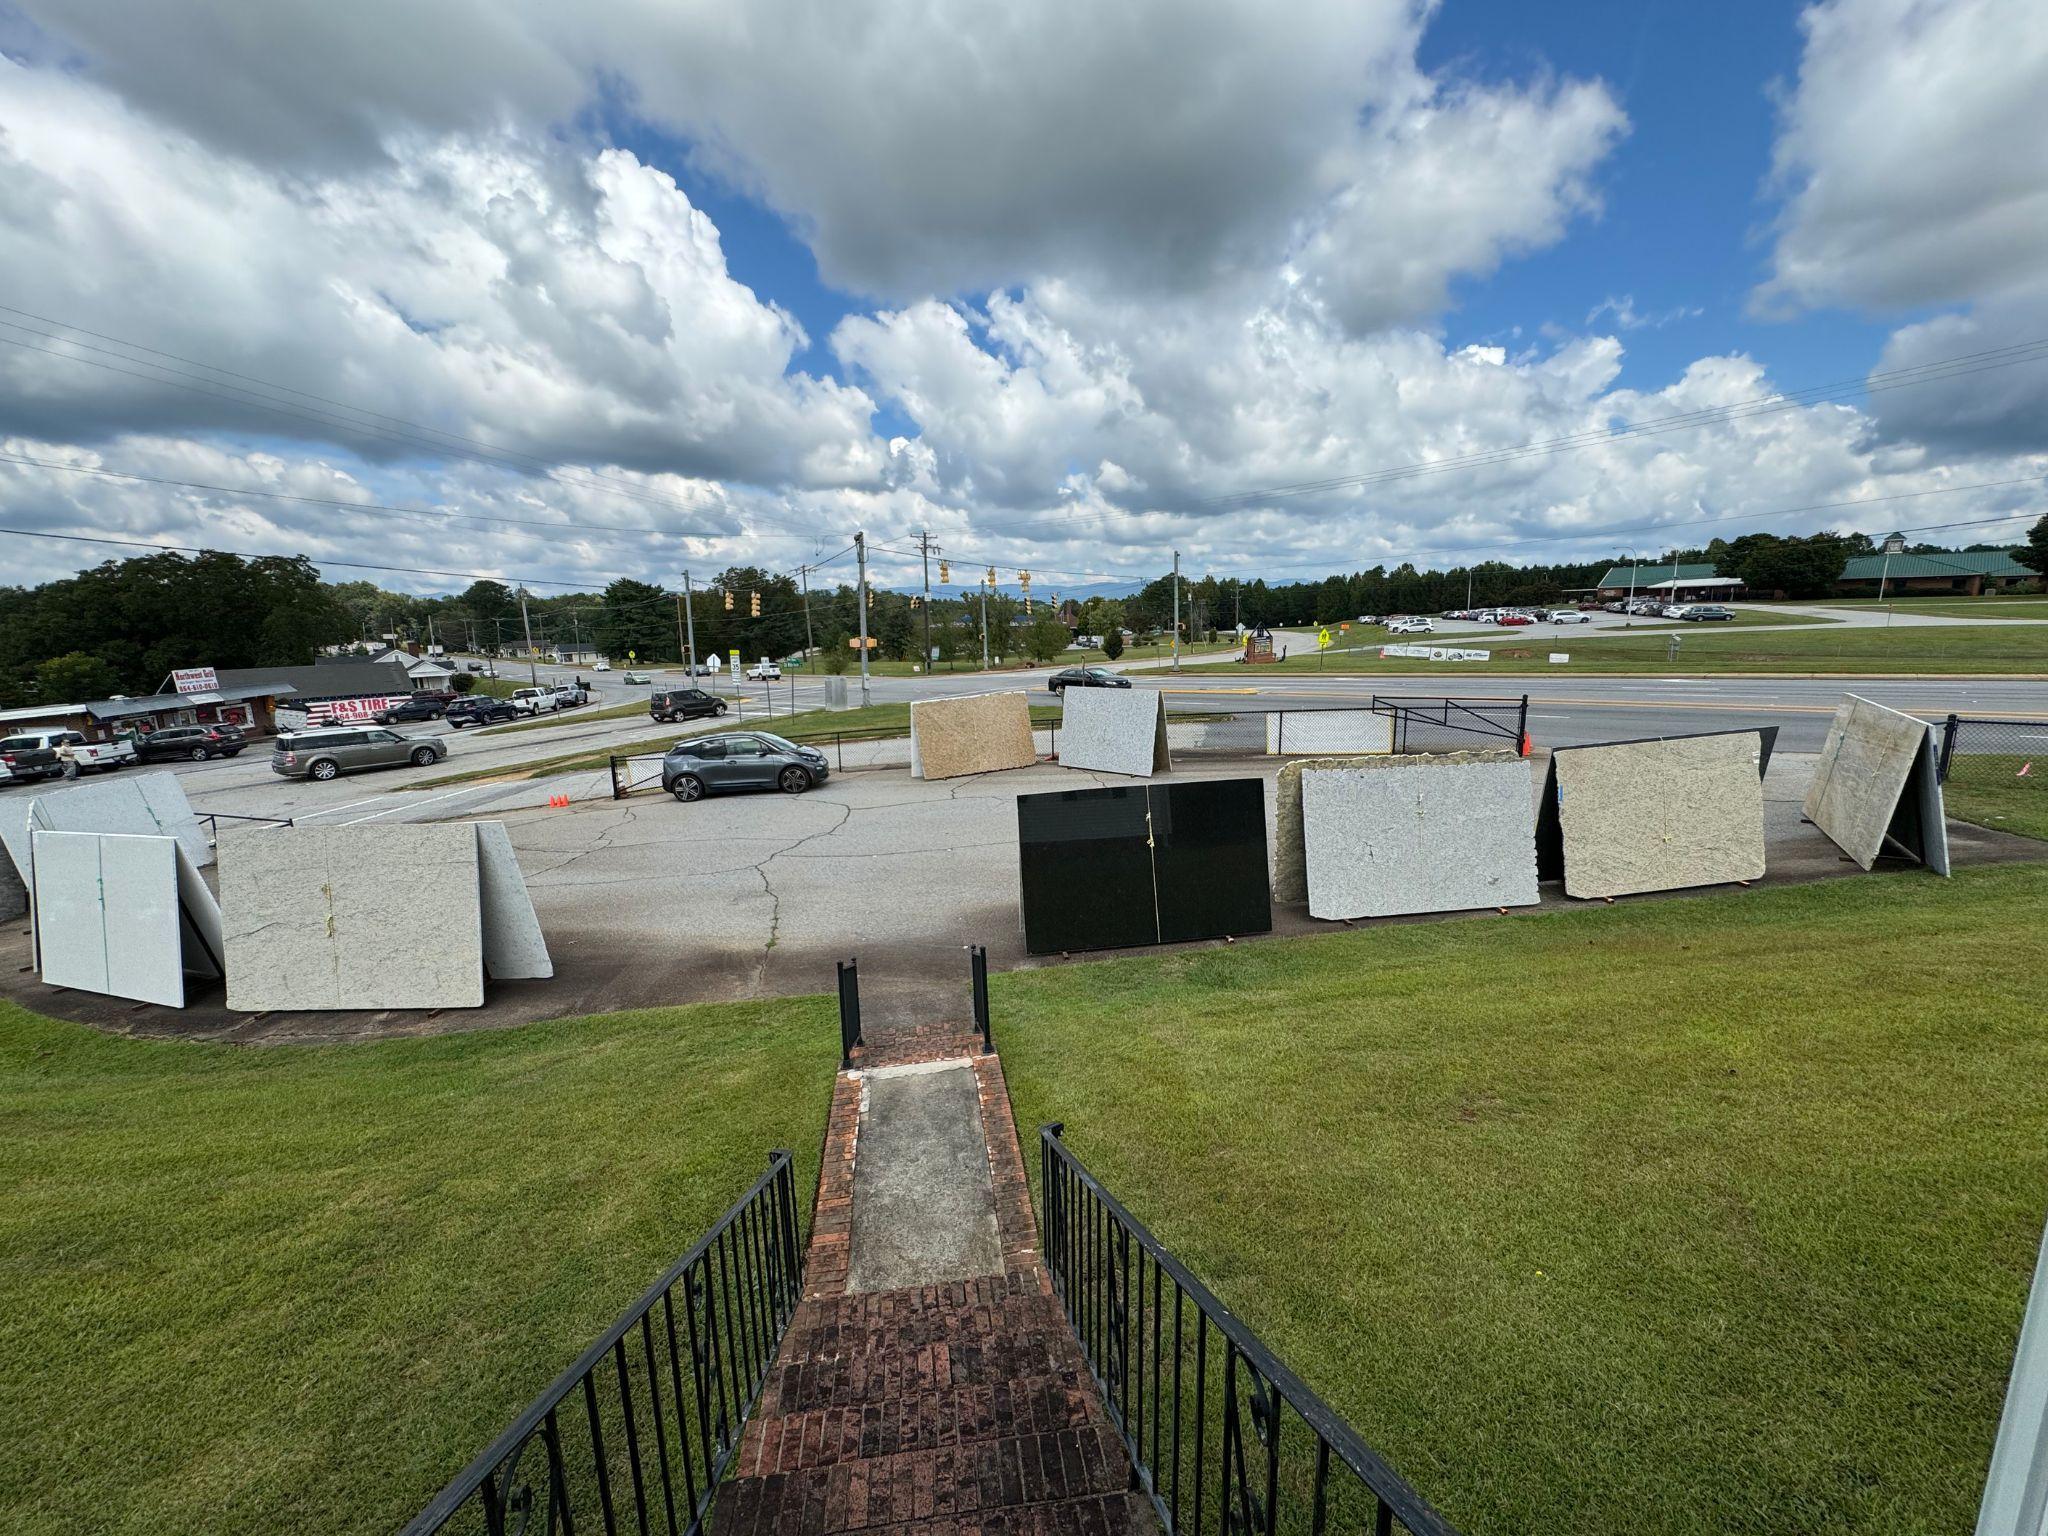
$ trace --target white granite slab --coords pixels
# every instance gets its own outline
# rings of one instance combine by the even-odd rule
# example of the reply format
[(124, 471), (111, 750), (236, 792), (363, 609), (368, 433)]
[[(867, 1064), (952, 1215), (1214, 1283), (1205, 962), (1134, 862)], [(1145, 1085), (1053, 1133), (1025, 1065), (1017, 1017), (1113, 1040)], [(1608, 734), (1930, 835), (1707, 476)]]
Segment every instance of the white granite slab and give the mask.
[(1760, 879), (1765, 872), (1760, 736), (1752, 731), (1561, 749), (1554, 753), (1552, 774), (1561, 839), (1564, 889), (1573, 897), (1596, 898)]
[[(1918, 763), (1939, 763), (1932, 745), (1932, 728), (1922, 721), (1855, 695), (1846, 695), (1838, 707), (1802, 805), (1802, 814), (1840, 847), (1861, 869), (1870, 870), (1890, 832)], [(1915, 811), (1920, 815), (1928, 844), (1936, 848), (1944, 874), (1948, 860), (1938, 772), (1924, 774), (1924, 785), (1915, 785)]]
[(224, 978), (224, 940), (222, 915), (218, 902), (181, 843), (177, 848), (176, 881), (184, 925), (184, 961), (187, 974), (199, 974), (211, 978)]
[(98, 832), (131, 835), (170, 835), (180, 841), (197, 867), (213, 863), (213, 853), (206, 831), (191, 809), (176, 774), (160, 772), (133, 773), (36, 793), (27, 810), (28, 824), (41, 830)]
[(419, 1009), (480, 1006), (484, 997), (478, 840), (471, 823), (288, 829), (228, 841), (220, 872), (229, 1007), (249, 1011), (320, 1009)]
[(552, 960), (520, 866), (503, 822), (475, 822), (481, 899), (480, 908), (483, 962), (488, 975), (495, 979), (544, 979), (553, 976)]
[(1058, 759), (1063, 767), (1146, 778), (1171, 769), (1164, 696), (1155, 689), (1072, 687), (1062, 693), (1062, 717), (1058, 735)]
[(1392, 753), (1394, 717), (1358, 709), (1320, 710), (1279, 711), (1266, 715), (1266, 749), (1267, 755)]
[(39, 831), (33, 834), (38, 959), (45, 984), (177, 1007), (184, 1006), (184, 950), (178, 882), (178, 845), (172, 837)]
[(1362, 756), (1333, 756), (1325, 758), (1301, 759), (1282, 764), (1276, 777), (1274, 863), (1271, 898), (1277, 902), (1299, 904), (1308, 900), (1301, 780), (1303, 774), (1311, 769), (1360, 766), (1372, 760)]
[(1927, 867), (1943, 877), (1951, 876), (1950, 852), (1946, 829), (1945, 805), (1939, 769), (1939, 751), (1934, 727), (1929, 726), (1924, 737), (1918, 761), (1909, 779), (1906, 793), (1915, 799), (1922, 840), (1922, 856)]
[(1380, 759), (1343, 767), (1309, 768), (1300, 775), (1308, 905), (1311, 917), (1337, 919), (1528, 905), (1538, 902), (1531, 765), (1515, 754), (1493, 753)]

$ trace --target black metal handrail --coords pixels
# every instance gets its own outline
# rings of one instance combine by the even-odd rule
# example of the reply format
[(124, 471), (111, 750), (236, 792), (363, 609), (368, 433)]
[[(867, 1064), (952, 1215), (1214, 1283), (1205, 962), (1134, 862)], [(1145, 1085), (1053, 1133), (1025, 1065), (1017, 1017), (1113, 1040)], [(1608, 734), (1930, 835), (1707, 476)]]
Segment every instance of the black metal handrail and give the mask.
[(1409, 725), (1422, 723), (1448, 731), (1510, 740), (1523, 755), (1527, 755), (1528, 695), (1460, 698), (1374, 695), (1370, 707), (1373, 713), (1389, 715), (1395, 723), (1394, 752), (1406, 751)]
[(780, 1149), (770, 1155), (768, 1169), (738, 1202), (405, 1527), (404, 1536), (456, 1531), (515, 1536), (521, 1533), (662, 1529), (687, 1536), (702, 1530), (720, 1482), (738, 1450), (740, 1434), (801, 1294), (802, 1272), (792, 1158)]
[[(1042, 1236), (1047, 1267), (1098, 1388), (1167, 1536), (1203, 1536), (1207, 1517), (1220, 1536), (1272, 1536), (1282, 1530), (1320, 1536), (1331, 1527), (1364, 1530), (1366, 1513), (1377, 1536), (1400, 1529), (1418, 1536), (1458, 1536), (1453, 1527), (1165, 1248), (1066, 1148), (1056, 1123), (1040, 1127)], [(1307, 1433), (1282, 1444), (1289, 1410)], [(1332, 1476), (1335, 1465), (1349, 1470), (1351, 1480)]]
[(287, 817), (275, 817), (212, 811), (197, 813), (197, 819), (209, 822), (209, 830), (217, 836), (219, 820), (224, 819), (288, 827), (295, 826), (294, 819)]
[(837, 962), (837, 983), (842, 1049), (841, 1071), (851, 1070), (853, 1063), (853, 1051), (864, 1044), (861, 1022), (857, 958)]

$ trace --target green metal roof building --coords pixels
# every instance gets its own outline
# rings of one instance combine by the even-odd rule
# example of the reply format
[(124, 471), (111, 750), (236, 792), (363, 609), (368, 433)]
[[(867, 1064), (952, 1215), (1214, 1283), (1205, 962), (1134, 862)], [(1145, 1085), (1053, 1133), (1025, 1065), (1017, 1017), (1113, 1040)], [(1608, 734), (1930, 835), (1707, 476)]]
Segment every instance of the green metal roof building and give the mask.
[[(1885, 592), (1975, 595), (2040, 578), (2014, 558), (2014, 549), (1983, 552), (1942, 551), (1930, 553), (1856, 556), (1848, 560), (1835, 590), (1843, 596), (1875, 595), (1881, 583)], [(1633, 590), (1638, 596), (1670, 596), (1698, 600), (1739, 596), (1744, 591), (1741, 581), (1717, 574), (1712, 563), (1680, 562), (1675, 568), (1669, 562), (1611, 566), (1600, 578), (1596, 588), (1602, 598), (1623, 597)]]

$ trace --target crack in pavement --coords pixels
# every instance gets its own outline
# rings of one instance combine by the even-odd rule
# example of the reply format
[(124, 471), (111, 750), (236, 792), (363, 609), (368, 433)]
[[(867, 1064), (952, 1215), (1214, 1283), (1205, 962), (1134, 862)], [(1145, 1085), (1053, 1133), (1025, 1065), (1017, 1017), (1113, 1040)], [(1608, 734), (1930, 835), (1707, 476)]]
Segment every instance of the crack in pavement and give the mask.
[(761, 880), (763, 892), (771, 902), (768, 936), (756, 968), (756, 988), (765, 988), (768, 959), (779, 940), (781, 896), (774, 888), (766, 867), (776, 859), (796, 851), (811, 841), (832, 836), (845, 827), (851, 819), (853, 808), (844, 802), (826, 802), (841, 812), (839, 820), (831, 826), (803, 836), (792, 843), (771, 852), (752, 867), (754, 872)]

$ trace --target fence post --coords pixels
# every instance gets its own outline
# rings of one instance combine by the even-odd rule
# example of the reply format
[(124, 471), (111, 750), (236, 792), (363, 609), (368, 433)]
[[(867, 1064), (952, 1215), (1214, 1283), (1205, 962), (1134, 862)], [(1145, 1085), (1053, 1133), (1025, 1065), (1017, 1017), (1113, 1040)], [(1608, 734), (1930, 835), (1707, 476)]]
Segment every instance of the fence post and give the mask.
[(618, 770), (619, 758), (614, 754), (608, 754), (607, 758), (611, 784), (611, 797), (615, 802), (623, 797), (619, 782)]
[(985, 1052), (993, 1053), (992, 1036), (987, 977), (987, 955), (985, 945), (969, 945), (970, 959), (972, 1002), (975, 1020)]
[(1530, 755), (1531, 743), (1528, 728), (1529, 697), (1526, 693), (1521, 696), (1517, 735), (1519, 755), (1526, 758)]
[(852, 958), (837, 963), (838, 990), (842, 1044), (842, 1070), (851, 1070), (853, 1049), (863, 1044), (861, 1029), (858, 989), (857, 960)]
[(1959, 731), (1959, 716), (1951, 712), (1944, 721), (1942, 741), (1939, 757), (1937, 778), (1940, 783), (1947, 783), (1953, 755)]

